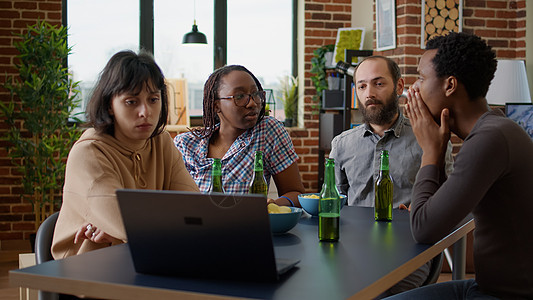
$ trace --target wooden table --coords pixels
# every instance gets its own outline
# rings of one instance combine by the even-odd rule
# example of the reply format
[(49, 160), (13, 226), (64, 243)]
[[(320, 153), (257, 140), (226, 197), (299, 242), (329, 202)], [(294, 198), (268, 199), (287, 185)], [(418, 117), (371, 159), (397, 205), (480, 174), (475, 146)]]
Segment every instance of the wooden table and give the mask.
[(98, 298), (115, 299), (180, 299), (258, 298), (263, 299), (370, 299), (378, 295), (415, 270), (474, 229), (473, 219), (468, 221), (446, 237), (434, 245), (418, 244), (414, 242), (410, 229), (408, 212), (394, 210), (393, 222), (374, 222), (372, 208), (346, 207), (341, 211), (341, 224), (340, 241), (336, 243), (319, 243), (317, 235), (318, 221), (316, 217), (301, 219), (298, 225), (286, 234), (274, 236), (276, 257), (297, 258), (301, 260), (297, 267), (286, 274), (277, 283), (251, 283), (190, 279), (139, 274), (134, 271), (127, 244), (111, 247), (64, 259), (50, 262), (20, 270), (10, 271), (9, 277), (11, 285)]

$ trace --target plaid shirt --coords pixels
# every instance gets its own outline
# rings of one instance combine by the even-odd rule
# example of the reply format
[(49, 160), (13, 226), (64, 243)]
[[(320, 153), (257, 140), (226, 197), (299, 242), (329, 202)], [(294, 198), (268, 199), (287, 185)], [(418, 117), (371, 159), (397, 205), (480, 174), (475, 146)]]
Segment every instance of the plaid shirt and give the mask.
[[(243, 194), (248, 193), (249, 185), (253, 175), (253, 167), (255, 150), (263, 151), (264, 174), (268, 184), (270, 183), (270, 177), (284, 170), (297, 161), (298, 157), (288, 134), (281, 122), (270, 116), (265, 116), (262, 121), (239, 136), (234, 142), (221, 160), (222, 166), (222, 179), (225, 192), (233, 194)], [(213, 158), (207, 158), (209, 139), (200, 139), (188, 132), (175, 137), (174, 142), (182, 154), (186, 167), (202, 192), (207, 192), (211, 183), (211, 173)], [(215, 130), (219, 130), (220, 124), (216, 124)]]

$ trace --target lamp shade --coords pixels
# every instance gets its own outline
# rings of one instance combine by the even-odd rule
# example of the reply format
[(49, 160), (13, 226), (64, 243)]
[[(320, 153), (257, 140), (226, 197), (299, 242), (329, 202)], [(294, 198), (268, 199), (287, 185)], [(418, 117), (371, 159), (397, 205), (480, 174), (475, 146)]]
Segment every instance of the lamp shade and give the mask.
[(491, 83), (486, 97), (488, 104), (495, 105), (505, 105), (505, 103), (531, 103), (531, 100), (526, 71), (524, 60), (498, 60), (497, 67), (494, 78)]
[(184, 35), (182, 43), (185, 44), (207, 44), (207, 40), (205, 34), (202, 33), (198, 31), (198, 27), (195, 22), (192, 27), (192, 31)]

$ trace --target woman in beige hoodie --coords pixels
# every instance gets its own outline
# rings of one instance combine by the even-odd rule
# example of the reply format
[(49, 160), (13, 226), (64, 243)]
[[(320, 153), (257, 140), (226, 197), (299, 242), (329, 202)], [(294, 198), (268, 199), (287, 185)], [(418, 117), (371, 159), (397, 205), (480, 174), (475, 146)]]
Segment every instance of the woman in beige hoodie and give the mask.
[(66, 176), (63, 194), (63, 202), (55, 230), (52, 247), (52, 253), (55, 259), (59, 259), (112, 245), (128, 242), (126, 236), (116, 198), (115, 191), (122, 188), (168, 190), (198, 191), (198, 188), (185, 167), (181, 155), (174, 145), (168, 132), (164, 131), (168, 113), (168, 96), (163, 74), (151, 56), (146, 53), (137, 54), (131, 51), (121, 51), (112, 57), (102, 72), (87, 108), (88, 124), (93, 127), (86, 130), (70, 151), (66, 168)]

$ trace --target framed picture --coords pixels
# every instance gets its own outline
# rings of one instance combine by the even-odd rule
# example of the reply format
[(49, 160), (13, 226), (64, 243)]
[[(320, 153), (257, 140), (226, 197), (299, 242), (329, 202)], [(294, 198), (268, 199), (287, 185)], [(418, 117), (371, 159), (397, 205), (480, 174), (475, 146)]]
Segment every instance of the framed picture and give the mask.
[(395, 0), (376, 0), (376, 45), (377, 51), (387, 50), (396, 48), (396, 7)]
[[(333, 54), (332, 65), (336, 65), (337, 61), (346, 61), (345, 57), (345, 49), (357, 50), (361, 50), (364, 40), (365, 28), (339, 28), (337, 33), (337, 37)], [(356, 63), (358, 61), (352, 61), (352, 63)]]
[(463, 0), (422, 0), (421, 19), (421, 48), (424, 49), (427, 41), (434, 36), (445, 35), (450, 32), (462, 32), (463, 6)]
[(528, 134), (533, 141), (533, 103), (505, 103), (505, 112), (508, 118), (514, 121), (524, 129)]

